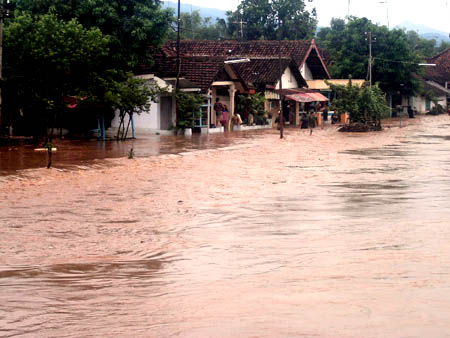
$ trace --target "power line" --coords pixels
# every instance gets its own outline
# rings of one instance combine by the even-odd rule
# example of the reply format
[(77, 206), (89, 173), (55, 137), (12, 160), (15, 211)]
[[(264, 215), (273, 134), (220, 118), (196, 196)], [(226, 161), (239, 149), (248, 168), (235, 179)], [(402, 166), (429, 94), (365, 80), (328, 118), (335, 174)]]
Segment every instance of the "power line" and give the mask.
[(387, 62), (397, 63), (408, 64), (416, 65), (419, 63), (415, 62), (409, 61), (391, 60), (378, 57), (373, 57), (373, 60), (375, 60), (375, 59)]

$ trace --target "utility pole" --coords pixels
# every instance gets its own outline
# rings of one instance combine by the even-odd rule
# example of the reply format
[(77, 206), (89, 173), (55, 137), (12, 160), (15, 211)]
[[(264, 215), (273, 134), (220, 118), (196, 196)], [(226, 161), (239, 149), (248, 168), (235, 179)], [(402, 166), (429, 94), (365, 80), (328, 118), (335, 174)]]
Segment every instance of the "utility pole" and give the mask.
[(175, 107), (176, 105), (175, 114), (175, 126), (177, 126), (178, 120), (178, 101), (176, 95), (178, 94), (179, 84), (179, 79), (181, 71), (180, 49), (180, 21), (181, 23), (180, 12), (181, 8), (180, 0), (178, 0), (178, 4), (177, 25), (177, 35), (176, 52), (177, 56), (176, 63), (177, 72), (175, 86)]
[(242, 17), (241, 20), (237, 22), (231, 22), (235, 24), (240, 24), (240, 33), (241, 41), (243, 41), (243, 25), (248, 23), (244, 21), (243, 21)]
[[(3, 25), (5, 9), (4, 8), (4, 0), (0, 0), (0, 12), (1, 10), (0, 17), (0, 83), (2, 79), (2, 78), (3, 48)], [(3, 111), (2, 107), (3, 101), (2, 103), (2, 98), (1, 85), (0, 88), (0, 132), (3, 126)], [(11, 133), (11, 127), (10, 129), (10, 135)]]
[(282, 97), (282, 76), (281, 53), (281, 21), (279, 15), (279, 11), (278, 14), (278, 25), (279, 33), (278, 31), (279, 49), (279, 55), (278, 53), (279, 61), (279, 119), (280, 135), (280, 139), (284, 138), (283, 137), (284, 127), (283, 104)]
[(369, 32), (369, 81), (370, 87), (372, 84), (372, 32)]
[(372, 69), (373, 65), (372, 50), (372, 45), (375, 41), (376, 43), (376, 38), (373, 37), (372, 32), (365, 32), (366, 38), (366, 42), (368, 39), (369, 43), (369, 52), (368, 69), (368, 73), (369, 83), (371, 87), (372, 85)]

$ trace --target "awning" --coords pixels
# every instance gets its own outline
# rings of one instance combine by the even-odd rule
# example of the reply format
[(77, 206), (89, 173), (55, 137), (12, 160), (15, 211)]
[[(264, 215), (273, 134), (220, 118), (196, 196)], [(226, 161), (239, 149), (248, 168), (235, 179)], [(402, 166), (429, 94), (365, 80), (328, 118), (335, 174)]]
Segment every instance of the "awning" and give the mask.
[(286, 95), (285, 97), (286, 99), (295, 101), (300, 102), (305, 102), (305, 103), (314, 101), (315, 100), (306, 93), (298, 93), (300, 94), (296, 94)]
[(308, 93), (298, 93), (294, 94), (286, 95), (286, 99), (295, 101), (300, 102), (309, 103), (307, 102), (322, 101), (328, 101), (328, 98), (321, 94), (322, 93), (314, 92), (310, 92)]

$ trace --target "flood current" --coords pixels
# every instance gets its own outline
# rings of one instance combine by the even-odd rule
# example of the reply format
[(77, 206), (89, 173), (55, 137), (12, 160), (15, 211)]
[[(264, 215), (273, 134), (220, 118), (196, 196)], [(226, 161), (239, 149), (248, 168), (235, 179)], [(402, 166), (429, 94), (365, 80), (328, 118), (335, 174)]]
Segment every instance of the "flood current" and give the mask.
[[(34, 164), (24, 171), (16, 165), (4, 166), (6, 156), (14, 161), (14, 149), (3, 149), (0, 183), (0, 337), (449, 337), (450, 330), (450, 116), (420, 117), (401, 129), (396, 124), (380, 133), (356, 134), (338, 133), (332, 126), (312, 133), (289, 128), (283, 141), (272, 131), (200, 138), (196, 146), (185, 140), (171, 149), (172, 138), (145, 139), (134, 144), (136, 158), (125, 158), (130, 142), (122, 145), (122, 157), (102, 160), (78, 159), (79, 153), (62, 147), (60, 163), (55, 158), (55, 169), (47, 170)], [(148, 149), (161, 148), (163, 143), (165, 151), (150, 153)]]

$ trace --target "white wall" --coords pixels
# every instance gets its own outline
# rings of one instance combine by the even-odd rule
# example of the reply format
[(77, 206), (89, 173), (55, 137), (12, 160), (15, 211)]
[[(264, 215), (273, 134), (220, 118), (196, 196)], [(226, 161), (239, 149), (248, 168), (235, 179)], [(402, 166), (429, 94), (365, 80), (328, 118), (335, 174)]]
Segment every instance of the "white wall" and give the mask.
[[(140, 114), (134, 114), (134, 120), (135, 130), (138, 134), (140, 132), (149, 133), (165, 133), (161, 129), (161, 123), (160, 110), (161, 106), (159, 102), (151, 102), (150, 107), (148, 111), (144, 111)], [(116, 130), (119, 126), (120, 122), (119, 114), (117, 110), (114, 118), (111, 123), (111, 128)], [(172, 121), (173, 123), (175, 105), (173, 103), (172, 108)], [(129, 123), (128, 122), (128, 115), (125, 119), (125, 124)], [(159, 101), (159, 96), (157, 100)]]
[[(423, 96), (419, 96), (411, 98), (412, 105), (411, 103), (412, 108), (417, 110), (418, 113), (425, 113), (427, 112), (426, 107), (426, 98)], [(439, 104), (445, 108), (446, 106), (446, 96), (436, 98), (438, 99), (438, 104)], [(431, 100), (430, 105), (430, 109), (432, 109), (435, 105)]]
[(302, 68), (301, 70), (301, 74), (305, 80), (313, 80), (312, 72), (311, 71), (307, 64), (305, 63)]
[[(298, 88), (298, 84), (293, 73), (292, 72), (290, 68), (287, 68), (283, 74), (282, 77), (282, 87), (283, 89)], [(276, 85), (276, 89), (279, 89), (279, 80)]]

